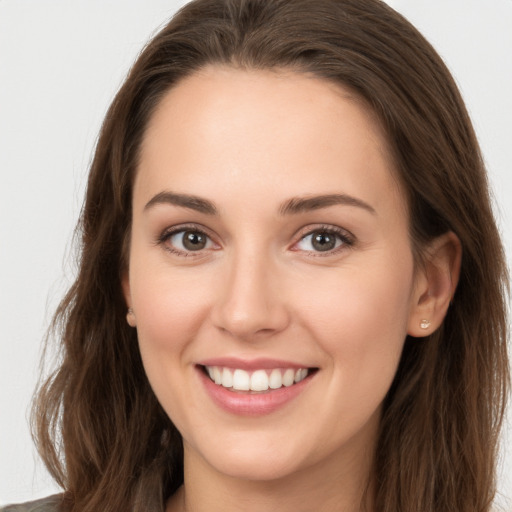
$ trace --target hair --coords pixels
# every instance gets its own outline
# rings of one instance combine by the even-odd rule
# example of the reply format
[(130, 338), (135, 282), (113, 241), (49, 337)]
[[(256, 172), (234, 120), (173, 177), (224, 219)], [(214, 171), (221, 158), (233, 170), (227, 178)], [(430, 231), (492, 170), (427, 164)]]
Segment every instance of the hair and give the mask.
[(183, 482), (183, 451), (181, 437), (153, 394), (143, 369), (135, 330), (127, 325), (121, 278), (127, 267), (131, 221), (132, 189), (145, 128), (164, 94), (181, 80), (210, 64), (255, 70), (288, 70), (308, 74), (348, 88), (370, 106), (384, 128), (410, 212), (410, 236), (414, 254), (420, 255), (428, 242), (450, 230), (458, 236), (463, 250), (461, 273), (456, 293), (441, 328), (423, 340), (406, 339), (398, 371), (384, 403), (373, 473), (374, 512), (488, 512), (496, 490), (496, 458), (509, 382), (506, 307), (508, 279), (503, 250), (493, 215), (485, 168), (472, 125), (455, 82), (435, 50), (409, 22), (380, 0), (194, 0), (181, 9), (142, 51), (108, 110), (91, 164), (86, 196), (78, 227), (80, 246), (78, 277), (58, 308), (52, 326), (61, 341), (61, 365), (41, 384), (33, 409), (33, 431), (41, 454), (54, 479), (66, 490), (63, 508), (76, 511), (163, 511), (165, 501)]

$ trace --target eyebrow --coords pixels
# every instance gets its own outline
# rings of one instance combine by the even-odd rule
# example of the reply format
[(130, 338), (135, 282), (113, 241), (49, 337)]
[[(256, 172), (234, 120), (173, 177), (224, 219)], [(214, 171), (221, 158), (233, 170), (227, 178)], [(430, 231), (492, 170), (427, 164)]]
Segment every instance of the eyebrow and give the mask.
[(156, 195), (145, 205), (144, 210), (147, 210), (159, 204), (170, 204), (190, 209), (209, 215), (217, 215), (218, 213), (217, 209), (213, 203), (208, 200), (193, 195), (181, 194), (165, 191)]
[[(349, 195), (343, 194), (328, 194), (324, 195), (301, 197), (295, 197), (288, 200), (281, 204), (278, 210), (279, 214), (283, 216), (297, 214), (309, 211), (321, 209), (336, 205), (343, 205), (361, 208), (375, 215), (376, 213), (375, 209), (364, 201)], [(169, 204), (197, 211), (204, 214), (213, 216), (218, 215), (218, 210), (214, 204), (208, 200), (194, 195), (182, 194), (165, 191), (156, 195), (145, 205), (144, 210), (147, 210), (159, 204)]]
[(305, 197), (300, 197), (292, 198), (288, 200), (280, 206), (279, 211), (281, 215), (297, 214), (302, 212), (326, 208), (335, 205), (343, 205), (357, 207), (361, 208), (375, 215), (376, 213), (375, 209), (364, 201), (349, 195), (343, 194), (329, 194), (324, 195)]

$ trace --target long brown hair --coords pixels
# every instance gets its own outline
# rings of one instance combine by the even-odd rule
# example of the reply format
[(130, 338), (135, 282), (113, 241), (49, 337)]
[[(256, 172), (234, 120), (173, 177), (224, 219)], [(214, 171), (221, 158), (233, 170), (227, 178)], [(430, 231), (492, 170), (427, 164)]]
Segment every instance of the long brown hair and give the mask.
[(311, 74), (351, 89), (371, 107), (385, 129), (394, 156), (396, 169), (409, 203), (411, 242), (418, 258), (426, 242), (450, 230), (461, 240), (463, 251), (461, 275), (456, 294), (442, 327), (423, 341), (407, 339), (397, 374), (386, 398), (374, 466), (375, 512), (488, 512), (495, 490), (495, 466), (498, 439), (508, 388), (506, 302), (508, 285), (504, 254), (491, 209), (486, 174), (474, 131), (457, 87), (439, 56), (412, 25), (380, 0), (195, 0), (184, 7), (148, 44), (133, 67), (106, 115), (90, 171), (86, 197), (78, 229), (80, 244), (79, 276), (56, 312), (54, 327), (61, 341), (61, 365), (41, 386), (34, 407), (34, 433), (42, 456), (55, 479), (66, 491), (68, 508), (77, 511), (162, 511), (165, 501), (183, 481), (181, 437), (157, 401), (147, 381), (140, 358), (135, 331), (128, 326), (120, 279), (126, 269), (131, 217), (132, 186), (145, 126), (163, 95), (180, 80), (208, 64), (221, 64), (240, 68), (267, 69), (283, 68)]

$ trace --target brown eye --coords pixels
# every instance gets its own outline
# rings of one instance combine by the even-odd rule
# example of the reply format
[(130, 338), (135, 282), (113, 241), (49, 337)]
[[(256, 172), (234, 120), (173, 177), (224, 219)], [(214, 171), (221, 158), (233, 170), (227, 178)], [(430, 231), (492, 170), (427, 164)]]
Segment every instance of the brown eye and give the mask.
[(334, 249), (336, 246), (336, 236), (332, 234), (325, 232), (315, 232), (312, 234), (312, 238), (311, 242), (314, 249), (320, 251), (326, 251)]
[(185, 231), (182, 237), (183, 245), (185, 249), (194, 251), (195, 250), (200, 250), (205, 248), (207, 241), (207, 237), (201, 233), (193, 231)]
[(296, 246), (299, 250), (312, 253), (322, 253), (335, 252), (340, 248), (351, 246), (352, 242), (348, 236), (344, 231), (338, 230), (333, 227), (328, 229), (323, 228), (314, 230), (303, 236)]
[(172, 250), (178, 253), (197, 252), (202, 250), (212, 248), (213, 243), (209, 237), (204, 233), (200, 231), (191, 229), (183, 229), (169, 234), (164, 237), (165, 244)]

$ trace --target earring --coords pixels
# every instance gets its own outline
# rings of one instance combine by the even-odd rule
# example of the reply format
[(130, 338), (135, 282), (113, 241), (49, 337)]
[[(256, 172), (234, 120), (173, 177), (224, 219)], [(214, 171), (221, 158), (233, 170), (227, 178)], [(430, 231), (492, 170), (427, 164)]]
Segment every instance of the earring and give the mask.
[(431, 323), (431, 321), (427, 319), (422, 319), (420, 322), (420, 328), (423, 329), (428, 329), (430, 327)]
[(136, 324), (134, 312), (132, 308), (130, 306), (127, 310), (127, 313), (126, 318), (127, 322), (131, 327), (135, 327)]

